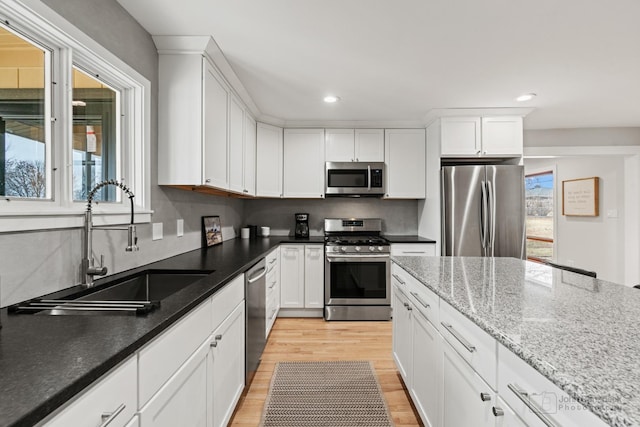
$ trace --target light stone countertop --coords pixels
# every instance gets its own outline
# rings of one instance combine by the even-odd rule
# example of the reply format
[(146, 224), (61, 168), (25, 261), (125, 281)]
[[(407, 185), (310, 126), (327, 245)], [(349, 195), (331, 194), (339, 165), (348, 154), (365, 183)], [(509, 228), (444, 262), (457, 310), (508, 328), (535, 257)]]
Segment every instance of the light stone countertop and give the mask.
[(569, 395), (613, 427), (640, 426), (640, 290), (513, 258), (443, 257), (413, 257), (393, 256), (392, 260), (550, 380)]

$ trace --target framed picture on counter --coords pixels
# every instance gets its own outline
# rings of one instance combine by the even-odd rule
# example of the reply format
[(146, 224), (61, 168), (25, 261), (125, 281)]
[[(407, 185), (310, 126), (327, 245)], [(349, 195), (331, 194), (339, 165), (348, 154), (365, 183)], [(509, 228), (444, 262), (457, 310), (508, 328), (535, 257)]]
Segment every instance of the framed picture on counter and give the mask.
[(219, 216), (202, 216), (203, 234), (203, 238), (204, 246), (208, 247), (216, 245), (222, 242), (221, 222)]

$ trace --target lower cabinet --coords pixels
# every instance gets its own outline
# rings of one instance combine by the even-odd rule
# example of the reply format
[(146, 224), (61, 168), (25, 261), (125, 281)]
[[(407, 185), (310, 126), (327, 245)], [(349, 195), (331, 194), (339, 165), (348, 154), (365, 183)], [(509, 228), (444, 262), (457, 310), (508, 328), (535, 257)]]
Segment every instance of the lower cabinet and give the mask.
[(392, 334), (393, 340), (393, 356), (397, 367), (408, 389), (411, 387), (411, 365), (412, 349), (411, 312), (412, 310), (407, 298), (404, 294), (395, 284), (393, 287), (393, 293), (395, 301), (395, 306), (392, 326), (393, 330)]
[(322, 309), (324, 305), (324, 246), (319, 244), (287, 244), (281, 245), (280, 262), (280, 305), (282, 309)]
[(441, 391), (438, 385), (442, 376), (442, 361), (441, 338), (438, 331), (422, 314), (419, 310), (412, 310), (412, 359), (413, 363), (410, 384), (410, 391), (414, 404), (426, 427), (439, 427), (439, 422), (441, 399)]
[(304, 286), (305, 290), (304, 294), (305, 304), (305, 308), (324, 308), (324, 245), (304, 245), (305, 262), (304, 275)]

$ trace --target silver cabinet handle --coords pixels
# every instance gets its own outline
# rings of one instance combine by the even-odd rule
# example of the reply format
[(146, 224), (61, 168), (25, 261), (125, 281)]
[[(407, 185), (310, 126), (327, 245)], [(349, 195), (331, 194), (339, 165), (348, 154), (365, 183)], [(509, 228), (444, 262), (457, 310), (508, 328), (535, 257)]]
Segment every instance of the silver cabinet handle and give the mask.
[(101, 423), (99, 427), (104, 427), (108, 426), (111, 422), (115, 420), (115, 419), (126, 407), (126, 406), (123, 402), (116, 410), (111, 413), (105, 413), (101, 415), (102, 421), (102, 425)]
[(276, 283), (276, 281), (273, 281), (271, 286), (269, 286), (269, 289), (273, 289), (275, 287)]
[(405, 285), (406, 283), (398, 276), (396, 274), (392, 274), (392, 277), (396, 279), (400, 284)]
[(493, 407), (492, 410), (493, 414), (495, 417), (504, 416), (504, 410), (501, 408), (497, 407)]
[(271, 273), (272, 270), (273, 272), (273, 268), (274, 270), (276, 266), (274, 265), (270, 265), (270, 266), (267, 271), (267, 274)]
[(543, 411), (536, 403), (529, 398), (529, 394), (525, 391), (520, 388), (517, 384), (507, 384), (508, 388), (543, 422), (546, 426), (551, 427), (561, 427), (547, 415)]
[(403, 302), (404, 307), (409, 307), (409, 304), (405, 302), (404, 304)]
[(491, 400), (491, 395), (490, 393), (482, 392), (480, 394), (481, 401), (486, 402)]
[(273, 259), (269, 261), (269, 264), (272, 264), (276, 262), (277, 260), (277, 258), (273, 258)]
[(426, 252), (424, 251), (403, 251), (402, 254), (426, 254)]
[(452, 325), (441, 322), (441, 325), (458, 341), (470, 352), (472, 352), (476, 351), (476, 347), (472, 345), (465, 339), (456, 331), (454, 329)]
[(210, 343), (210, 347), (214, 347), (213, 348), (217, 347), (218, 343), (217, 341), (214, 341)]
[(220, 334), (218, 335), (216, 335), (215, 338), (216, 341), (220, 341), (222, 339), (222, 335)]
[(420, 304), (426, 308), (430, 308), (430, 305), (423, 300), (421, 298), (416, 292), (410, 292), (410, 293)]
[(206, 179), (205, 181), (206, 183), (210, 183), (211, 181), (211, 179)]

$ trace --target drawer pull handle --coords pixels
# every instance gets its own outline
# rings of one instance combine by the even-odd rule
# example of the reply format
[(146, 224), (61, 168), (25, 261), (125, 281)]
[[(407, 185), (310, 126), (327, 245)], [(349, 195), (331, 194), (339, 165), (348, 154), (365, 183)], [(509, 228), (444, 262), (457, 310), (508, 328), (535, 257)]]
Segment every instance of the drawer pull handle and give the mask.
[(267, 274), (271, 273), (276, 266), (275, 265), (271, 265), (268, 270), (267, 273)]
[(486, 402), (491, 400), (491, 395), (490, 393), (482, 392), (480, 394), (481, 401)]
[(546, 414), (543, 411), (535, 402), (531, 400), (528, 393), (520, 388), (517, 384), (507, 384), (508, 388), (547, 426), (550, 427), (559, 427), (559, 425), (554, 421)]
[(269, 289), (273, 289), (275, 287), (276, 283), (275, 280), (270, 287), (269, 285)]
[(493, 414), (495, 417), (504, 416), (504, 410), (501, 408), (497, 407), (493, 407), (492, 410)]
[(214, 341), (210, 343), (210, 347), (214, 347), (213, 348), (217, 347), (218, 343), (217, 341)]
[(441, 325), (458, 341), (471, 353), (476, 351), (476, 347), (472, 345), (465, 339), (461, 336), (459, 334), (457, 331), (455, 331), (452, 325), (441, 322)]
[(404, 285), (406, 284), (400, 277), (395, 274), (392, 274), (393, 278), (395, 278), (400, 284)]
[(430, 308), (430, 305), (423, 300), (421, 298), (416, 292), (410, 292), (410, 293), (420, 304), (426, 308)]
[(222, 339), (222, 335), (220, 334), (215, 336), (215, 340), (218, 341)]
[(126, 407), (126, 406), (123, 402), (116, 410), (111, 413), (105, 413), (101, 415), (102, 423), (99, 427), (105, 427), (112, 423), (111, 422), (115, 420), (115, 419)]
[(269, 264), (272, 264), (277, 261), (277, 258), (273, 258), (273, 259), (269, 261)]
[(402, 254), (426, 254), (426, 252), (424, 251), (402, 251)]

